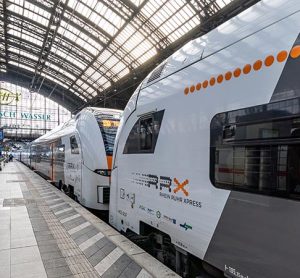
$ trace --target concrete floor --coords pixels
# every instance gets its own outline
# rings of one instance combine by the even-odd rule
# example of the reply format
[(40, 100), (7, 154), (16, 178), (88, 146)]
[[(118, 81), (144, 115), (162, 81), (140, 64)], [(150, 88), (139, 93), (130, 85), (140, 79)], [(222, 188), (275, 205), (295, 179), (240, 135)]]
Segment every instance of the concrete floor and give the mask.
[(19, 162), (12, 162), (5, 165), (4, 169), (0, 173), (0, 278), (19, 278), (70, 277), (176, 277), (177, 275), (116, 231), (58, 190), (53, 186)]

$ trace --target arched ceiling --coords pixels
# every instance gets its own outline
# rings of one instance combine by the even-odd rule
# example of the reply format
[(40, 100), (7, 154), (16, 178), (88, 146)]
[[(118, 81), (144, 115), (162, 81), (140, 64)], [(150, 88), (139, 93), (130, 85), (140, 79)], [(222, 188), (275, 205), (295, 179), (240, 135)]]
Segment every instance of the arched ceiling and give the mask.
[(178, 47), (192, 38), (207, 32), (234, 15), (258, 1), (257, 0), (103, 0), (0, 0), (0, 79), (16, 83), (21, 82), (33, 90), (41, 93), (52, 98), (72, 111), (77, 111), (87, 105), (104, 105), (119, 108), (123, 107), (139, 82), (160, 62), (175, 51)]

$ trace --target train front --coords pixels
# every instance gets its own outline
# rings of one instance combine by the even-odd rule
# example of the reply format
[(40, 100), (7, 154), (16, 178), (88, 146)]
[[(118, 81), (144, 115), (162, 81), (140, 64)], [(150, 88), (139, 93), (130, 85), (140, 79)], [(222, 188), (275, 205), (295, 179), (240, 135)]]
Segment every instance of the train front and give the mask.
[(81, 112), (77, 125), (77, 129), (79, 133), (82, 152), (82, 157), (83, 161), (82, 166), (82, 190), (81, 203), (85, 206), (96, 210), (107, 211), (108, 207), (110, 190), (110, 182), (112, 163), (112, 157), (116, 133), (118, 128), (122, 111), (118, 110), (101, 108), (88, 108)]

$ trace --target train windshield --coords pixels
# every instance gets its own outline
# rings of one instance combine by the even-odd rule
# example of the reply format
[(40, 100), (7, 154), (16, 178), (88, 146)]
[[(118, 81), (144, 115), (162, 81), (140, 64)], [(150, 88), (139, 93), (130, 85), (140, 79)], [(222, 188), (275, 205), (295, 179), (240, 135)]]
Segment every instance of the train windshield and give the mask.
[(118, 118), (114, 118), (110, 117), (108, 118), (102, 117), (97, 119), (103, 138), (106, 152), (107, 155), (112, 155), (113, 153), (114, 144), (117, 131), (120, 121), (119, 116)]

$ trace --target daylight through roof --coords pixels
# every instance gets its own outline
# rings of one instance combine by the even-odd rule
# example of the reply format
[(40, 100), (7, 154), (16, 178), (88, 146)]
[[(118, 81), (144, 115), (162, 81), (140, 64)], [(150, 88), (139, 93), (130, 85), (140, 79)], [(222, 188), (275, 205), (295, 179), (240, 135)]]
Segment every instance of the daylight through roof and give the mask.
[[(227, 6), (231, 8), (231, 12), (240, 9), (240, 3), (233, 6), (235, 0), (112, 0), (0, 0), (1, 19), (0, 24), (0, 76), (7, 81), (13, 81), (18, 76), (18, 83), (25, 83), (32, 91), (39, 92), (64, 104), (67, 108), (74, 110), (87, 105), (94, 101), (102, 102), (114, 92), (115, 100), (120, 99), (120, 103), (110, 104), (110, 106), (124, 106), (135, 86), (156, 64), (176, 50), (179, 45), (197, 35), (204, 33), (226, 19), (221, 13)], [(202, 28), (208, 21), (216, 15), (220, 15), (211, 25)], [(121, 89), (128, 88), (128, 92), (120, 93)]]

